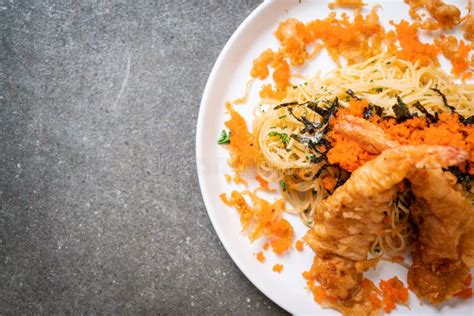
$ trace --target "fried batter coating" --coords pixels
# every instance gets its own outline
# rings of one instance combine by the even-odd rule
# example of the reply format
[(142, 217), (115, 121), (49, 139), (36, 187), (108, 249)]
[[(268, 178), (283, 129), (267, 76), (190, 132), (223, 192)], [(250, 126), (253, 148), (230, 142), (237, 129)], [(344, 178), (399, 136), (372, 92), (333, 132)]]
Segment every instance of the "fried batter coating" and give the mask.
[(426, 299), (432, 304), (439, 304), (453, 297), (453, 295), (461, 290), (463, 281), (465, 280), (469, 273), (469, 268), (460, 261), (445, 260), (445, 262), (438, 262), (439, 264), (437, 268), (433, 270), (431, 265), (424, 263), (422, 257), (422, 252), (418, 247), (412, 254), (413, 263), (408, 272), (408, 283), (411, 290), (420, 298)]
[[(451, 173), (445, 172), (439, 169), (419, 170), (406, 175), (412, 186), (412, 190), (417, 200), (411, 211), (419, 230), (418, 250), (412, 253), (414, 264), (410, 269), (408, 276), (409, 285), (419, 297), (427, 299), (434, 304), (442, 302), (450, 298), (461, 289), (461, 284), (469, 272), (468, 267), (474, 267), (474, 209)], [(368, 151), (375, 154), (381, 152), (386, 149), (398, 146), (396, 142), (390, 141), (381, 128), (362, 119), (351, 116), (346, 116), (335, 126), (336, 130), (357, 141)]]
[[(331, 260), (336, 256), (347, 262), (350, 268), (350, 261), (357, 262), (365, 261), (371, 245), (383, 227), (384, 212), (389, 209), (390, 204), (396, 193), (396, 185), (416, 169), (427, 168), (438, 168), (460, 163), (467, 158), (467, 154), (461, 149), (450, 147), (420, 145), (422, 146), (402, 146), (386, 150), (376, 158), (368, 162), (353, 172), (349, 180), (318, 206), (314, 220), (316, 224), (304, 239), (316, 252), (318, 257)], [(331, 276), (332, 268), (328, 265), (329, 271), (321, 273), (321, 284), (326, 284), (329, 295), (344, 299), (356, 288), (357, 282), (340, 282), (344, 288), (342, 292), (331, 285), (336, 283), (333, 278), (326, 280), (322, 277), (326, 275)], [(354, 273), (352, 268), (343, 269), (345, 279), (347, 273), (351, 274), (350, 280), (360, 280), (360, 276)], [(322, 272), (326, 267), (321, 266)]]

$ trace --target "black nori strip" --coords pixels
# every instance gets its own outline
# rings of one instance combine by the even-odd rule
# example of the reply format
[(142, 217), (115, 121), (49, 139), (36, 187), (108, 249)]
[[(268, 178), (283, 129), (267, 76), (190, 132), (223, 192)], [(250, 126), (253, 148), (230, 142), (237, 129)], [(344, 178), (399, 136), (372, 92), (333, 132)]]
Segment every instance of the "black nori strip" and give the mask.
[(314, 176), (313, 178), (316, 179), (320, 176), (321, 176), (321, 175), (327, 168), (331, 166), (331, 164), (326, 164), (322, 166)]
[(452, 112), (455, 112), (456, 108), (448, 104), (447, 98), (446, 97), (439, 89), (435, 88), (431, 88), (431, 90), (436, 92), (440, 95), (445, 106), (449, 108)]
[(472, 116), (471, 116), (467, 118), (461, 117), (460, 119), (463, 124), (467, 125), (474, 124), (474, 115)]
[(322, 138), (319, 142), (318, 144), (320, 145), (324, 145), (326, 147), (326, 151), (332, 147), (330, 142), (325, 138)]
[(324, 133), (321, 133), (315, 136), (301, 136), (296, 134), (292, 134), (290, 137), (294, 139), (304, 145), (305, 145), (310, 148), (317, 152), (322, 154), (316, 147), (319, 143), (324, 135), (322, 134)]
[(278, 105), (274, 108), (275, 110), (280, 108), (296, 105), (298, 105), (298, 102), (294, 101), (293, 102), (289, 102), (280, 104)]
[(311, 105), (308, 105), (308, 107), (311, 111), (312, 110), (318, 114), (322, 117), (322, 120), (320, 124), (322, 126), (326, 125), (333, 114), (330, 107), (328, 108), (323, 108)]
[(315, 112), (320, 115), (320, 116), (324, 118), (327, 115), (328, 111), (328, 110), (324, 108), (318, 107), (318, 104), (314, 102), (310, 102), (307, 107), (311, 110)]
[(374, 107), (375, 111), (378, 116), (382, 116), (383, 115), (383, 111), (384, 111), (383, 107), (370, 103), (368, 104), (371, 105)]
[(326, 156), (322, 155), (321, 155), (317, 157), (314, 155), (313, 154), (310, 158), (310, 162), (316, 164), (321, 162), (325, 160), (326, 160)]
[(361, 100), (361, 98), (357, 97), (354, 92), (350, 89), (349, 88), (346, 92), (349, 96), (357, 100)]
[(332, 103), (329, 109), (332, 114), (335, 114), (339, 108), (340, 107), (339, 102), (339, 100), (337, 96)]
[(307, 132), (313, 134), (323, 126), (319, 123), (316, 123), (312, 122), (304, 116), (297, 117), (289, 107), (288, 109), (289, 113), (297, 120), (305, 125), (304, 129), (300, 131), (303, 133)]
[(364, 119), (368, 119), (369, 118), (375, 114), (381, 117), (383, 114), (383, 108), (377, 105), (371, 103), (370, 102), (366, 108), (364, 108), (363, 115)]
[(348, 173), (343, 169), (338, 166), (337, 168), (339, 172), (338, 179), (334, 188), (334, 190), (338, 188), (338, 187), (342, 185), (347, 181), (349, 177), (348, 178)]
[(423, 107), (419, 101), (417, 101), (414, 105), (419, 111), (423, 113), (428, 121), (432, 123), (435, 123), (439, 121), (438, 113), (436, 111), (434, 116), (427, 110)]
[(471, 187), (471, 183), (474, 179), (470, 174), (468, 169), (466, 172), (462, 172), (458, 166), (451, 166), (446, 169), (449, 171), (457, 178), (458, 183), (462, 184), (466, 187), (467, 191), (470, 191)]
[(406, 105), (398, 95), (397, 98), (397, 104), (393, 105), (392, 108), (396, 116), (397, 120), (399, 123), (407, 120), (411, 118), (412, 118), (412, 116), (409, 111), (407, 106)]

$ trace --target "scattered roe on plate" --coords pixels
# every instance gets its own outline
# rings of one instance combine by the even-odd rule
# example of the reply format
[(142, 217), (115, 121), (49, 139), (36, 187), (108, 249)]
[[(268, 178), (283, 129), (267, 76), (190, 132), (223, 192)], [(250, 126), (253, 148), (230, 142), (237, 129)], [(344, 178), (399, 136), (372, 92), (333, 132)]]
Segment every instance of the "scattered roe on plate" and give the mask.
[(335, 1), (328, 4), (328, 8), (330, 9), (343, 8), (360, 8), (366, 5), (362, 0), (335, 0)]
[(259, 175), (258, 174), (255, 178), (259, 184), (261, 188), (268, 191), (269, 190), (270, 190), (268, 182), (265, 180)]
[(382, 292), (383, 300), (382, 299), (383, 308), (386, 313), (390, 313), (395, 307), (397, 303), (403, 304), (407, 304), (408, 300), (408, 290), (403, 284), (396, 276), (386, 281), (384, 280), (380, 280), (379, 286)]
[[(244, 118), (236, 111), (232, 107), (230, 103), (226, 103), (226, 107), (231, 117), (229, 120), (225, 122), (225, 126), (230, 130), (230, 142), (229, 147), (231, 159), (230, 162), (231, 167), (237, 171), (241, 171), (252, 165), (256, 162), (258, 151), (255, 138), (249, 131)], [(235, 182), (238, 178), (234, 179)]]
[[(269, 68), (273, 68), (272, 78), (275, 84), (275, 88), (270, 84), (263, 85), (260, 94), (260, 98), (269, 98), (280, 100), (286, 96), (286, 88), (290, 86), (291, 69), (289, 63), (294, 66), (301, 65), (308, 59), (312, 58), (324, 46), (329, 52), (334, 61), (339, 64), (339, 56), (343, 56), (350, 63), (362, 60), (382, 52), (381, 44), (384, 39), (385, 33), (383, 28), (380, 24), (376, 10), (379, 6), (375, 6), (366, 17), (357, 12), (352, 22), (345, 13), (339, 19), (334, 12), (324, 19), (315, 19), (306, 24), (296, 19), (290, 18), (280, 23), (274, 34), (281, 45), (276, 52), (271, 49), (264, 50), (253, 62), (253, 66), (250, 73), (253, 78), (266, 79), (270, 73)], [(315, 44), (313, 53), (308, 53), (307, 48), (310, 44)]]
[(265, 257), (264, 255), (261, 251), (257, 253), (256, 256), (257, 260), (262, 263), (264, 262), (266, 258)]
[[(366, 16), (362, 15), (359, 9), (355, 10), (353, 19), (343, 12), (338, 19), (335, 12), (330, 13), (326, 18), (313, 20), (305, 23), (293, 18), (286, 19), (280, 23), (274, 35), (279, 42), (279, 48), (275, 51), (269, 48), (265, 50), (254, 60), (250, 73), (252, 78), (264, 80), (270, 75), (270, 68), (273, 69), (272, 79), (275, 85), (269, 84), (262, 85), (259, 97), (280, 100), (285, 99), (287, 88), (291, 86), (291, 66), (301, 65), (318, 54), (323, 47), (327, 50), (332, 59), (339, 65), (341, 56), (350, 64), (364, 60), (380, 53), (386, 49), (399, 57), (424, 66), (430, 64), (439, 65), (437, 57), (440, 52), (452, 63), (452, 73), (457, 76), (462, 76), (464, 80), (470, 78), (474, 69), (474, 60), (469, 56), (474, 46), (463, 41), (456, 42), (454, 37), (435, 36), (435, 44), (421, 42), (418, 36), (418, 29), (434, 30), (440, 27), (451, 28), (463, 21), (464, 37), (470, 40), (474, 40), (474, 17), (469, 15), (461, 20), (459, 10), (454, 6), (446, 5), (441, 1), (415, 0), (404, 0), (411, 6), (410, 14), (416, 21), (412, 23), (402, 20), (397, 24), (391, 20), (390, 24), (396, 29), (386, 32), (379, 22), (377, 11), (379, 5), (374, 6)], [(330, 8), (347, 7), (359, 8), (365, 4), (361, 1), (353, 0), (337, 0), (333, 3), (329, 4)], [(425, 6), (435, 19), (420, 24), (420, 17), (415, 11)], [(309, 53), (309, 47), (313, 47), (313, 51)]]
[[(452, 66), (451, 73), (456, 76), (458, 76), (464, 73), (469, 70), (469, 67), (474, 65), (474, 61), (469, 61), (469, 54), (473, 46), (472, 44), (466, 44), (463, 40), (459, 40), (454, 36), (446, 36), (442, 35), (438, 38), (435, 38), (435, 44), (443, 54), (444, 57), (451, 61)], [(463, 79), (469, 79), (465, 77), (470, 77), (473, 72), (469, 71), (463, 77)]]
[[(382, 120), (375, 117), (371, 118), (371, 122), (382, 128), (391, 139), (405, 145), (420, 145), (424, 144), (429, 145), (455, 146), (466, 150), (470, 156), (467, 166), (470, 173), (474, 175), (474, 125), (465, 125), (461, 122), (458, 114), (440, 113), (438, 122), (428, 124), (424, 118), (418, 117), (414, 117), (398, 124), (395, 119)], [(338, 132), (333, 130), (327, 134), (333, 147), (328, 151), (327, 156), (330, 163), (334, 164), (338, 164), (344, 169), (351, 172), (366, 162), (376, 157), (376, 155), (372, 155), (365, 151), (357, 142), (347, 138)], [(340, 109), (337, 113), (335, 119), (330, 122), (335, 125), (339, 116), (349, 114), (362, 117), (360, 109), (362, 103), (351, 101), (348, 108)]]
[[(235, 207), (240, 215), (240, 219), (243, 231), (247, 232), (250, 240), (253, 241), (265, 236), (267, 238), (272, 249), (277, 254), (281, 254), (290, 248), (293, 240), (293, 228), (287, 220), (282, 217), (282, 214), (285, 209), (285, 202), (281, 199), (272, 203), (260, 198), (255, 194), (249, 191), (244, 191), (241, 193), (236, 191), (232, 191), (229, 200), (224, 192), (220, 197), (226, 205)], [(248, 196), (252, 202), (252, 206), (245, 200), (244, 195)]]
[(400, 45), (400, 49), (396, 51), (397, 57), (410, 61), (414, 63), (418, 61), (421, 66), (428, 66), (431, 62), (437, 65), (439, 64), (437, 57), (439, 50), (436, 45), (424, 43), (421, 42), (418, 37), (418, 27), (415, 23), (410, 25), (406, 20), (401, 20), (399, 24), (395, 24), (392, 20), (390, 23), (395, 26), (397, 39)]
[(299, 251), (301, 251), (299, 252), (303, 251), (304, 247), (304, 245), (303, 241), (299, 240), (297, 240), (295, 244), (295, 248)]
[(282, 264), (276, 264), (272, 267), (272, 271), (279, 273), (281, 273), (284, 267)]

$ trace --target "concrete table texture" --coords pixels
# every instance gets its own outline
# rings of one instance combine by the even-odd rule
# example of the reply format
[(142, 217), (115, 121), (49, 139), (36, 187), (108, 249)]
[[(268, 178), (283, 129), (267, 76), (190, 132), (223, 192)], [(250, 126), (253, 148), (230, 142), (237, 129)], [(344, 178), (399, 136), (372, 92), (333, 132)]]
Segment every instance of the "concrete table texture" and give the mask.
[(254, 287), (236, 267), (220, 243), (210, 223), (199, 190), (195, 164), (195, 129), (201, 95), (212, 66), (228, 38), (260, 1), (131, 1), (32, 1), (0, 0), (0, 314), (264, 314), (285, 314)]

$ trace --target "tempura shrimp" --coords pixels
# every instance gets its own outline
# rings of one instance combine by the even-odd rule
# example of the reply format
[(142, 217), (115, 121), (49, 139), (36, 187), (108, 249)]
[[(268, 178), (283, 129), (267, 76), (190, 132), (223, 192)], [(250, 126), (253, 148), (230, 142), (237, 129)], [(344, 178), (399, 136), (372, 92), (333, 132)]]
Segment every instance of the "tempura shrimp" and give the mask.
[[(315, 226), (305, 235), (305, 240), (316, 252), (323, 262), (340, 258), (348, 264), (342, 265), (348, 267), (340, 271), (334, 265), (328, 264), (329, 271), (324, 271), (325, 266), (321, 266), (321, 276), (320, 281), (329, 294), (345, 300), (358, 287), (361, 273), (351, 267), (358, 262), (365, 261), (370, 248), (376, 237), (383, 228), (384, 213), (389, 207), (396, 193), (396, 185), (416, 169), (429, 168), (438, 168), (457, 164), (467, 159), (467, 154), (462, 150), (454, 147), (432, 146), (420, 145), (422, 146), (402, 146), (384, 151), (381, 155), (365, 164), (353, 172), (350, 179), (317, 207), (315, 218)], [(334, 272), (351, 282), (339, 282), (334, 276)], [(330, 280), (325, 280), (324, 276), (331, 276)], [(347, 273), (352, 273), (351, 277), (347, 278)]]
[[(413, 193), (417, 197), (417, 201), (411, 210), (413, 217), (419, 228), (419, 244), (413, 254), (414, 264), (410, 269), (408, 276), (409, 284), (419, 297), (427, 298), (433, 303), (439, 303), (449, 298), (461, 289), (461, 284), (469, 271), (466, 267), (472, 267), (474, 262), (474, 228), (474, 210), (469, 200), (457, 185), (454, 176), (439, 169), (418, 170), (406, 176), (411, 183)], [(350, 115), (341, 118), (340, 123), (335, 126), (336, 130), (355, 140), (366, 150), (374, 154), (378, 154), (384, 150), (398, 146), (400, 144), (390, 140), (383, 130), (365, 120)]]

